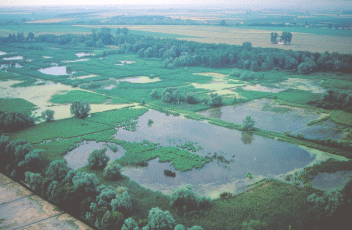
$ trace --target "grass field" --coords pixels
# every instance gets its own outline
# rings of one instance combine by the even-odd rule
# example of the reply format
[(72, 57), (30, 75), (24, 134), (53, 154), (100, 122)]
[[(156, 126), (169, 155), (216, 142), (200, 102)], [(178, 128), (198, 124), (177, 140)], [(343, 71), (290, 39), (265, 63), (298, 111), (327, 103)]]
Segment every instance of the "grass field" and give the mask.
[(99, 94), (78, 90), (74, 90), (72, 91), (68, 91), (67, 93), (54, 95), (53, 96), (50, 100), (51, 102), (56, 103), (63, 104), (70, 103), (75, 100), (80, 101), (88, 101), (89, 103), (93, 103), (97, 104), (104, 103), (107, 99), (107, 98)]
[(13, 112), (20, 112), (28, 114), (32, 114), (31, 113), (36, 107), (34, 104), (27, 101), (23, 99), (19, 98), (0, 98), (0, 111)]

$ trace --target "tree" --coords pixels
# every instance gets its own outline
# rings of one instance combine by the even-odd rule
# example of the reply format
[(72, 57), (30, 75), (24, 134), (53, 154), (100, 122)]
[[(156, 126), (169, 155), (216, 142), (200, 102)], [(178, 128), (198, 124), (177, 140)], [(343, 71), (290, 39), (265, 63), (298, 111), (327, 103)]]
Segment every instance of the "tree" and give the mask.
[(139, 229), (138, 225), (134, 219), (130, 217), (131, 218), (129, 218), (124, 221), (124, 225), (122, 226), (121, 230), (139, 230)]
[(132, 204), (130, 200), (130, 197), (127, 191), (126, 191), (119, 195), (117, 193), (116, 198), (111, 200), (111, 206), (113, 211), (118, 211), (126, 215), (130, 214), (132, 210)]
[(101, 148), (103, 149), (96, 149), (92, 151), (89, 155), (88, 160), (88, 165), (92, 168), (100, 168), (105, 167), (110, 159), (109, 156), (106, 155), (107, 148), (105, 147)]
[(33, 173), (28, 171), (28, 172), (25, 173), (25, 181), (30, 187), (34, 191), (38, 193), (41, 191), (43, 179), (43, 175), (42, 177), (39, 173)]
[(245, 131), (249, 131), (253, 129), (255, 121), (254, 120), (252, 117), (253, 116), (248, 115), (243, 119), (241, 129)]
[(153, 99), (158, 99), (159, 97), (158, 93), (156, 89), (153, 89), (151, 93), (152, 94), (150, 94)]
[(221, 20), (219, 23), (220, 26), (227, 26), (227, 24), (225, 20)]
[(145, 99), (143, 98), (141, 102), (141, 105), (145, 105)]
[(73, 101), (70, 108), (71, 114), (80, 119), (87, 117), (91, 109), (90, 110), (90, 105), (87, 101), (85, 102), (77, 101)]
[(54, 113), (56, 113), (52, 110), (46, 109), (48, 110), (46, 110), (41, 113), (41, 117), (47, 122), (49, 122), (53, 120), (54, 118)]
[(72, 178), (72, 182), (75, 189), (82, 192), (87, 193), (92, 193), (96, 192), (97, 187), (99, 183), (99, 181), (95, 174), (93, 173), (79, 172)]
[(124, 35), (127, 35), (129, 32), (128, 28), (122, 28), (121, 31)]
[(27, 128), (32, 126), (35, 124), (34, 119), (30, 116), (29, 115), (18, 112), (9, 112), (7, 113), (0, 111), (0, 130), (2, 130), (6, 132), (12, 132)]
[(273, 44), (277, 44), (277, 40), (278, 34), (275, 32), (276, 33), (272, 32), (271, 35), (271, 43)]
[(209, 105), (213, 107), (221, 106), (222, 104), (222, 96), (217, 94), (218, 93), (211, 93), (210, 96)]
[(121, 176), (121, 168), (120, 164), (117, 163), (113, 161), (109, 161), (107, 164), (107, 165), (104, 170), (103, 176), (111, 180), (115, 180), (120, 178)]
[(33, 32), (29, 32), (28, 35), (29, 38), (32, 42), (34, 38), (34, 33)]
[(258, 220), (254, 220), (252, 219), (248, 222), (246, 221), (242, 223), (242, 230), (260, 230), (265, 229), (267, 228), (267, 224), (266, 222), (262, 222)]
[(190, 185), (185, 185), (178, 188), (173, 191), (170, 197), (170, 205), (175, 208), (184, 211), (205, 208), (211, 205), (211, 201), (210, 199), (205, 197), (201, 197), (193, 191), (192, 186)]
[(66, 69), (66, 73), (70, 75), (71, 79), (72, 78), (73, 70), (72, 66), (67, 66)]
[(292, 34), (289, 32), (282, 32), (282, 35), (280, 37), (282, 41), (284, 41), (285, 46), (287, 43), (290, 44), (292, 39)]
[(315, 71), (317, 67), (314, 61), (309, 61), (307, 62), (303, 62), (299, 65), (298, 66), (297, 68), (299, 73), (304, 75), (309, 74)]
[(172, 216), (168, 211), (165, 211), (165, 212), (156, 207), (157, 208), (153, 208), (149, 211), (148, 218), (148, 229), (151, 230), (173, 230), (175, 226), (175, 221)]
[(56, 161), (52, 161), (49, 166), (45, 173), (46, 177), (53, 181), (55, 180), (61, 182), (66, 176), (70, 169), (67, 165), (67, 162), (64, 160), (54, 160)]

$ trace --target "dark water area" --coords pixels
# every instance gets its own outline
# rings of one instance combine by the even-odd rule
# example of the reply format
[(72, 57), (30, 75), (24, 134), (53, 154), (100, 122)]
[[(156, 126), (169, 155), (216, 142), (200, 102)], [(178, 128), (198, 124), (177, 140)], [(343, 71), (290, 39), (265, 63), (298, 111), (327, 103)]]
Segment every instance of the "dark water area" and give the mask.
[(200, 112), (199, 114), (220, 119), (226, 121), (242, 124), (243, 119), (248, 115), (250, 115), (254, 118), (255, 122), (254, 126), (258, 128), (282, 133), (286, 131), (290, 132), (292, 134), (302, 134), (306, 137), (312, 139), (320, 138), (321, 139), (342, 139), (344, 135), (342, 130), (343, 126), (330, 121), (324, 121), (311, 126), (306, 125), (311, 121), (317, 119), (321, 116), (316, 110), (278, 105), (274, 100), (266, 99), (260, 99), (236, 106), (227, 106)]
[[(108, 144), (104, 142), (86, 141), (82, 142), (80, 146), (67, 153), (64, 157), (67, 161), (69, 167), (75, 170), (76, 169), (86, 166), (88, 164), (87, 160), (91, 152), (96, 149), (100, 149), (107, 145)], [(107, 148), (106, 155), (110, 156), (110, 160), (115, 160), (121, 157), (125, 154), (125, 150), (124, 148), (120, 146), (115, 144), (110, 144), (112, 145), (116, 145), (118, 149), (118, 151), (117, 152), (113, 152), (108, 146)]]
[[(187, 172), (176, 172), (173, 167), (168, 163), (160, 163), (156, 160), (149, 161), (148, 167), (134, 168), (125, 168), (123, 174), (130, 177), (133, 180), (151, 189), (167, 191), (170, 188), (178, 187), (183, 184), (191, 184), (199, 193), (204, 194), (217, 190), (222, 186), (230, 186), (237, 180), (246, 180), (245, 174), (250, 173), (260, 177), (272, 177), (277, 175), (284, 174), (298, 168), (302, 168), (306, 166), (316, 158), (309, 153), (296, 145), (280, 142), (279, 141), (245, 133), (235, 130), (231, 130), (206, 123), (165, 114), (152, 110), (142, 115), (138, 120), (136, 131), (128, 131), (120, 128), (114, 136), (118, 139), (133, 142), (141, 142), (145, 140), (156, 143), (160, 143), (163, 146), (172, 146), (174, 142), (180, 143), (189, 141), (196, 142), (204, 149), (196, 153), (200, 155), (214, 157), (214, 160), (200, 169), (195, 169)], [(173, 178), (164, 176), (164, 169), (175, 171), (177, 176)], [(151, 125), (148, 125), (149, 118), (155, 122)]]
[(343, 189), (346, 183), (348, 182), (352, 175), (352, 171), (338, 171), (340, 172), (332, 173), (321, 173), (316, 176), (315, 177), (312, 181), (312, 186), (315, 188), (322, 190), (329, 190), (327, 191), (335, 190), (339, 190)]

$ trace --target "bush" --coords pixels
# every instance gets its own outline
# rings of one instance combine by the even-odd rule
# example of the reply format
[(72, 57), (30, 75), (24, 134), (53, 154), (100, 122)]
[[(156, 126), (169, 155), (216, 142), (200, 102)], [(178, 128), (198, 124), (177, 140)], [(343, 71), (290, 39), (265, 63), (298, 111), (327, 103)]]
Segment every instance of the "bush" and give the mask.
[(175, 221), (172, 216), (168, 211), (165, 211), (165, 212), (156, 207), (157, 208), (153, 208), (149, 211), (148, 218), (148, 229), (151, 230), (173, 230), (175, 226)]
[(222, 104), (222, 98), (223, 100), (222, 96), (221, 96), (216, 93), (211, 93), (210, 95), (210, 99), (208, 103), (210, 106), (214, 107), (221, 106)]
[(131, 218), (129, 218), (124, 221), (124, 225), (122, 226), (121, 230), (139, 230), (139, 229), (138, 225), (134, 219), (130, 217)]
[(244, 119), (242, 123), (241, 129), (245, 131), (249, 131), (253, 129), (255, 121), (254, 120), (252, 117), (253, 116), (247, 115)]
[(46, 110), (41, 113), (41, 117), (47, 122), (52, 121), (54, 118), (54, 111), (52, 110), (46, 109), (48, 110)]
[(71, 114), (78, 118), (82, 119), (88, 116), (89, 113), (91, 109), (90, 110), (90, 105), (87, 101), (85, 102), (77, 101), (73, 101), (70, 108)]
[(205, 208), (211, 205), (211, 203), (212, 203), (210, 199), (205, 197), (201, 197), (193, 191), (192, 186), (190, 185), (185, 185), (178, 188), (173, 191), (170, 197), (170, 205), (181, 211), (193, 210), (198, 209)]
[(105, 167), (110, 159), (105, 153), (107, 149), (108, 148), (104, 147), (101, 149), (96, 149), (92, 151), (89, 155), (88, 160), (88, 165), (92, 168), (100, 168)]
[(49, 167), (48, 168), (45, 173), (46, 177), (53, 181), (57, 181), (61, 182), (66, 176), (70, 169), (67, 165), (67, 162), (64, 160), (56, 160), (52, 162), (51, 162)]
[(120, 178), (121, 178), (121, 168), (120, 164), (117, 163), (113, 161), (109, 161), (107, 164), (107, 165), (104, 170), (103, 175), (106, 178), (112, 180), (116, 180)]
[(150, 94), (153, 99), (158, 99), (159, 97), (158, 93), (156, 89), (153, 89), (151, 93), (152, 94)]
[(251, 221), (247, 222), (246, 221), (242, 223), (242, 230), (260, 230), (265, 229), (267, 228), (267, 224), (266, 222), (262, 222), (258, 220), (249, 220)]
[(0, 130), (7, 132), (12, 132), (27, 128), (32, 126), (35, 124), (34, 119), (30, 116), (29, 115), (18, 112), (11, 112), (5, 113), (0, 111)]

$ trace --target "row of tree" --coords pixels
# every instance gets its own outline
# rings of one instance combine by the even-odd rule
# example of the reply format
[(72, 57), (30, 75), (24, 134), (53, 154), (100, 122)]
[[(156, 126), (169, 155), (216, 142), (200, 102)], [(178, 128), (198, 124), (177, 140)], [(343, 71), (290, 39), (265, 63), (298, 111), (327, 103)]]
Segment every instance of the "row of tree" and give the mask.
[[(173, 68), (181, 66), (200, 66), (222, 68), (238, 68), (249, 69), (255, 71), (265, 71), (277, 67), (282, 69), (298, 71), (302, 74), (307, 74), (318, 71), (336, 71), (352, 73), (352, 55), (324, 52), (326, 53), (313, 53), (306, 51), (298, 51), (263, 48), (253, 48), (251, 42), (244, 42), (242, 46), (229, 45), (223, 44), (206, 44), (181, 40), (140, 36), (129, 34), (127, 30), (123, 28), (115, 31), (115, 37), (109, 28), (101, 28), (99, 32), (93, 30), (91, 34), (83, 35), (76, 35), (72, 34), (60, 35), (47, 34), (34, 37), (34, 41), (62, 44), (69, 44), (74, 45), (83, 43), (89, 46), (101, 47), (113, 44), (121, 47), (117, 52), (116, 50), (112, 53), (134, 53), (141, 57), (148, 58), (159, 58), (163, 60), (166, 68)], [(292, 34), (284, 31), (280, 38), (286, 43), (290, 43), (292, 38)], [(12, 37), (0, 37), (0, 43), (20, 42)], [(272, 42), (277, 41), (277, 35), (272, 32)]]
[(349, 91), (343, 90), (328, 90), (324, 93), (323, 93), (320, 99), (316, 101), (312, 101), (308, 103), (322, 108), (331, 110), (334, 109), (339, 109), (344, 110), (348, 112), (352, 112), (352, 91), (348, 90)]
[[(292, 39), (292, 34), (289, 32), (282, 32), (282, 34), (280, 36), (280, 42), (284, 42), (284, 45), (289, 44), (291, 43)], [(278, 39), (277, 41), (278, 35), (278, 33), (274, 32), (272, 32), (271, 35), (271, 43), (274, 44), (278, 44)]]

